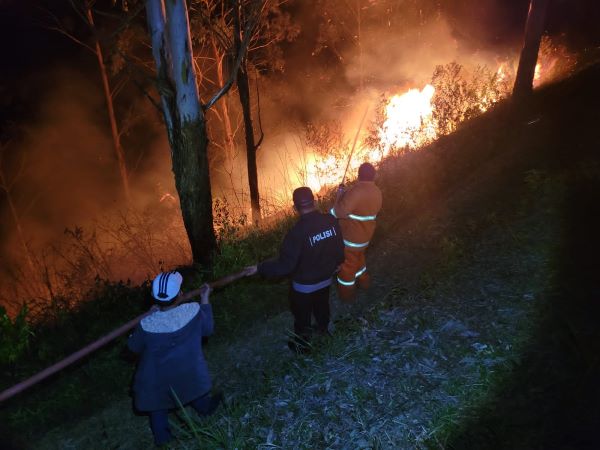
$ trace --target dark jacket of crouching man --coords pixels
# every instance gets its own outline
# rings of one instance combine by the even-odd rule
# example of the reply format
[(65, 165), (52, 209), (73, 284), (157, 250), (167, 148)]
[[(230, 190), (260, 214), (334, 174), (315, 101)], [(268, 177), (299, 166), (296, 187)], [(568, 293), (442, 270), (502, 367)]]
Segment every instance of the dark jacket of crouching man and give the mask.
[(187, 303), (176, 306), (171, 305), (180, 293), (181, 275), (177, 272), (159, 274), (153, 282), (153, 296), (160, 307), (142, 320), (128, 339), (128, 348), (140, 356), (133, 383), (134, 403), (138, 411), (149, 413), (151, 427), (156, 445), (162, 445), (173, 439), (168, 424), (168, 411), (182, 405), (190, 404), (200, 415), (206, 415), (216, 408), (220, 399), (209, 395), (212, 385), (206, 361), (202, 349), (202, 337), (213, 334), (214, 325), (212, 308), (208, 301), (210, 289), (207, 284), (202, 295), (202, 303)]

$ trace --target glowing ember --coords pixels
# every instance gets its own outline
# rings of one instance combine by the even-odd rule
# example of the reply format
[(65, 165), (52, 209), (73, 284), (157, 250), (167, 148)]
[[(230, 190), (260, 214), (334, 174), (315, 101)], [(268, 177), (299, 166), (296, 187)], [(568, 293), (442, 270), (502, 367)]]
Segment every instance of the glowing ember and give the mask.
[(168, 193), (165, 193), (160, 197), (159, 202), (169, 201), (172, 202), (177, 202), (177, 199), (171, 194), (167, 192)]

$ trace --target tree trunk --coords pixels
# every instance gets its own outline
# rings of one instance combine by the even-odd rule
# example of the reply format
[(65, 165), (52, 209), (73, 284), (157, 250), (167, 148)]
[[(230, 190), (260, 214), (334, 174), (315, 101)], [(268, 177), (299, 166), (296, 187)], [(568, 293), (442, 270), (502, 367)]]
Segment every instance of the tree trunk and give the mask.
[(175, 176), (176, 187), (179, 194), (180, 202), (184, 224), (189, 238), (194, 262), (207, 266), (211, 265), (213, 254), (216, 248), (216, 242), (213, 225), (212, 202), (207, 154), (208, 142), (204, 117), (184, 123), (175, 135), (176, 139), (172, 154), (173, 171)]
[[(256, 226), (260, 222), (261, 216), (256, 157), (257, 147), (255, 142), (250, 101), (250, 93), (246, 59), (244, 59), (237, 72), (237, 77), (236, 81), (243, 114), (245, 133), (248, 178), (252, 213), (252, 221)], [(234, 20), (234, 39), (236, 54), (240, 52), (242, 39), (240, 26), (241, 20), (240, 16), (242, 13), (241, 7), (233, 14)]]
[(159, 79), (159, 89), (171, 147), (172, 159), (172, 166), (179, 195), (183, 219), (190, 243), (194, 262), (206, 265), (211, 265), (216, 243), (213, 225), (211, 192), (207, 152), (208, 143), (205, 118), (199, 101), (189, 28), (186, 0), (147, 0), (146, 5), (149, 27), (152, 38), (153, 52)]
[(530, 4), (525, 29), (524, 42), (520, 57), (517, 73), (513, 90), (513, 98), (521, 99), (530, 95), (533, 90), (533, 83), (539, 50), (542, 36), (544, 29), (545, 17), (548, 4), (548, 0), (530, 0)]
[[(230, 117), (227, 97), (221, 103), (222, 117), (222, 121), (225, 133), (226, 141), (226, 156), (233, 171), (233, 162), (235, 154), (235, 146), (234, 133), (231, 124), (231, 119)], [(223, 71), (223, 53), (220, 52), (213, 36), (212, 41), (212, 47), (215, 60), (217, 64), (217, 79), (220, 86), (225, 85), (225, 79)]]
[[(119, 132), (115, 114), (112, 95), (104, 61), (102, 49), (98, 37), (95, 35), (95, 52), (97, 57), (105, 95), (113, 143), (114, 148), (118, 161), (120, 176), (123, 186), (125, 198), (129, 204), (131, 200), (127, 168), (123, 150), (121, 145)], [(94, 21), (90, 5), (86, 0), (85, 7), (86, 17), (90, 26), (95, 29)]]
[(18, 212), (16, 206), (13, 201), (11, 189), (4, 176), (4, 172), (0, 169), (0, 187), (4, 190), (6, 198), (19, 238), (21, 244), (23, 248), (24, 255), (32, 275), (36, 273), (36, 269), (31, 251), (28, 245)]
[(160, 97), (167, 134), (170, 146), (173, 148), (174, 142), (173, 129), (174, 131), (172, 98), (174, 94), (169, 77), (168, 68), (169, 64), (168, 57), (169, 57), (165, 33), (165, 17), (164, 6), (162, 0), (146, 0), (146, 6), (148, 26), (151, 39), (151, 45), (153, 57), (156, 66), (157, 76), (156, 82)]
[(247, 166), (252, 215), (252, 221), (257, 226), (261, 219), (256, 156), (257, 147), (255, 143), (250, 102), (249, 82), (246, 69), (244, 62), (238, 71), (237, 78), (238, 91), (243, 113), (247, 160)]

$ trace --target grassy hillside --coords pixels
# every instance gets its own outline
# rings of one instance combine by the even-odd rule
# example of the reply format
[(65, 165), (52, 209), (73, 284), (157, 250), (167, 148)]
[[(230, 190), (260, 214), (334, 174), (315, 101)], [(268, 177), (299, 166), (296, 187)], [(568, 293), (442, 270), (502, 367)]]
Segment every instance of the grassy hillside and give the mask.
[[(183, 413), (173, 419), (179, 440), (173, 448), (440, 448), (465, 449), (600, 448), (599, 435), (591, 432), (599, 422), (599, 281), (600, 167), (596, 109), (600, 101), (600, 67), (592, 67), (573, 78), (541, 90), (530, 102), (520, 105), (503, 104), (424, 150), (384, 161), (377, 181), (384, 193), (384, 207), (368, 260), (375, 284), (351, 309), (332, 299), (337, 328), (333, 338), (317, 342), (311, 356), (292, 356), (284, 343), (292, 319), (286, 311), (285, 284), (252, 279), (213, 295), (217, 332), (207, 347), (207, 357), (216, 386), (224, 391), (228, 405), (209, 419), (188, 421)], [(1, 407), (2, 436), (9, 436), (16, 448), (136, 449), (152, 445), (145, 417), (133, 414), (127, 386), (134, 366), (121, 356), (121, 341), (35, 390)], [(257, 236), (242, 249), (231, 249), (230, 267), (264, 256), (275, 249), (283, 228), (262, 242)]]

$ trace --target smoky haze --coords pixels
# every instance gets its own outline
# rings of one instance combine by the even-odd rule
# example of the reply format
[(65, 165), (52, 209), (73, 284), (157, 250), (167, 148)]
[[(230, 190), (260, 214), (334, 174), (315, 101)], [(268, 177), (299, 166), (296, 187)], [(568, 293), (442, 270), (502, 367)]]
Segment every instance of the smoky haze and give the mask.
[[(260, 76), (261, 116), (265, 139), (258, 155), (259, 181), (264, 204), (273, 209), (289, 204), (289, 192), (304, 182), (302, 172), (308, 150), (303, 139), (304, 127), (308, 122), (340, 120), (347, 140), (353, 136), (366, 104), (375, 102), (382, 93), (394, 93), (429, 82), (435, 65), (456, 61), (463, 64), (496, 66), (499, 59), (518, 54), (528, 1), (505, 2), (501, 0), (405, 2), (362, 1), (360, 41), (357, 36), (357, 14), (347, 6), (352, 2), (328, 1), (291, 1), (289, 9), (295, 20), (300, 22), (300, 35), (294, 42), (282, 44), (285, 66), (284, 72)], [(106, 115), (105, 103), (98, 77), (89, 77), (95, 60), (88, 58), (86, 71), (77, 69), (74, 64), (44, 69), (29, 78), (48, 87), (35, 101), (34, 115), (19, 123), (22, 138), (10, 144), (15, 161), (24, 156), (25, 165), (12, 193), (18, 200), (21, 224), (32, 250), (39, 255), (46, 246), (61, 241), (65, 227), (81, 226), (92, 231), (100, 221), (113, 221), (129, 208), (125, 203)], [(139, 121), (123, 144), (128, 157), (135, 208), (149, 215), (141, 222), (152, 223), (157, 233), (174, 224), (178, 231), (168, 238), (177, 241), (178, 252), (168, 261), (159, 251), (143, 250), (148, 266), (140, 268), (123, 258), (110, 273), (111, 278), (141, 280), (160, 268), (160, 260), (167, 266), (186, 262), (189, 255), (178, 209), (167, 141), (156, 110), (139, 94), (130, 94)], [(226, 164), (217, 146), (213, 144), (210, 149), (213, 192), (216, 197), (227, 197), (232, 202), (247, 201), (246, 173), (243, 142), (243, 127), (240, 123), (239, 107), (233, 107), (238, 146), (235, 160)], [(5, 278), (15, 264), (23, 264), (21, 247), (9, 209), (3, 199), (2, 271)], [(328, 20), (337, 41), (319, 42)], [(209, 126), (215, 140), (220, 139), (219, 125), (211, 116)], [(329, 16), (315, 12), (326, 3)], [(231, 92), (229, 102), (235, 105), (238, 96)], [(391, 4), (390, 10), (377, 9)]]
[[(12, 302), (20, 284), (36, 284), (30, 272), (38, 272), (49, 266), (58, 273), (82, 264), (83, 252), (64, 248), (75, 243), (64, 230), (81, 228), (87, 237), (97, 234), (95, 259), (108, 255), (116, 256), (114, 245), (131, 237), (114, 231), (125, 225), (119, 219), (126, 216), (129, 206), (125, 201), (112, 139), (108, 130), (105, 99), (96, 79), (73, 67), (47, 69), (43, 74), (28, 77), (27, 82), (43, 86), (28, 119), (19, 124), (19, 135), (5, 145), (2, 170), (7, 181), (12, 185), (10, 196), (15, 206), (23, 236), (32, 257), (28, 258), (21, 237), (17, 232), (14, 215), (5, 200), (2, 204), (1, 216), (4, 230), (1, 243), (2, 263), (0, 277), (3, 303)], [(141, 135), (136, 141), (143, 143), (148, 135), (153, 138), (140, 146), (129, 164), (133, 203), (137, 211), (153, 210), (158, 216), (168, 211), (172, 217), (174, 189), (168, 146), (165, 139), (161, 139), (152, 108), (146, 100), (140, 99), (135, 106), (135, 114), (145, 117), (143, 134), (134, 127), (133, 131)], [(160, 255), (152, 255), (154, 260), (149, 262), (154, 268), (142, 267), (122, 258), (112, 261), (110, 269), (100, 269), (100, 274), (116, 279), (131, 279), (138, 282), (159, 268)], [(136, 227), (138, 232), (145, 232), (136, 221), (129, 233)], [(28, 259), (34, 259), (35, 268), (28, 267)], [(32, 287), (27, 292), (44, 296)], [(159, 200), (167, 193), (165, 203)], [(63, 277), (56, 273), (56, 282)]]

